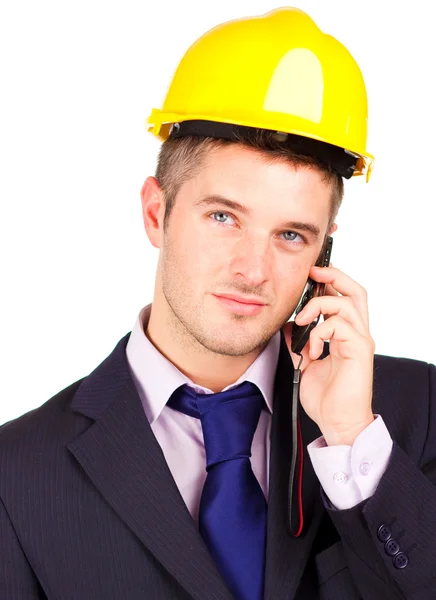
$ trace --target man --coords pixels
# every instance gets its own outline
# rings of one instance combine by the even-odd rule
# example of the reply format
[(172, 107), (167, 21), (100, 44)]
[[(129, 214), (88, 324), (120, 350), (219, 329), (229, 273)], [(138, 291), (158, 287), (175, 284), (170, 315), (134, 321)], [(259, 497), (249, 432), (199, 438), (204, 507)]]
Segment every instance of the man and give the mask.
[[(435, 597), (436, 453), (436, 367), (422, 362), (377, 356), (369, 330), (366, 292), (339, 268), (314, 268), (328, 237), (336, 231), (335, 219), (343, 194), (342, 177), (370, 173), (372, 158), (366, 151), (366, 95), (359, 69), (343, 46), (320, 31), (307, 15), (294, 9), (281, 9), (264, 16), (226, 23), (203, 36), (187, 53), (176, 72), (162, 111), (153, 111), (150, 122), (153, 132), (164, 140), (155, 177), (147, 178), (141, 192), (145, 230), (151, 243), (160, 250), (153, 303), (142, 310), (132, 332), (121, 339), (110, 356), (87, 377), (67, 387), (43, 406), (0, 428), (0, 546), (1, 552), (0, 597), (13, 600), (26, 598), (231, 600), (426, 599)], [(313, 330), (304, 348), (296, 435), (292, 436), (293, 383), (300, 357), (292, 352), (292, 317), (309, 277), (326, 285), (326, 295), (311, 299), (295, 321), (303, 327), (323, 313), (327, 318)], [(288, 495), (292, 464), (298, 476)]]

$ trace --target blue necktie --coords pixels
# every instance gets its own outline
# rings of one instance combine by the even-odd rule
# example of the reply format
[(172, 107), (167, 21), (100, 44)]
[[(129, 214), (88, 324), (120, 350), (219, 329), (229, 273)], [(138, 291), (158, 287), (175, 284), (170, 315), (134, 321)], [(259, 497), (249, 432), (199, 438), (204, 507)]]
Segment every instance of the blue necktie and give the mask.
[(267, 512), (267, 504), (261, 488), (252, 470), (250, 461), (252, 440), (258, 423), (264, 399), (257, 386), (249, 382), (245, 382), (232, 389), (214, 394), (197, 394), (193, 388), (183, 385), (175, 391), (168, 402), (168, 406), (201, 420), (207, 461), (207, 475), (201, 497), (199, 515), (199, 526), (200, 532), (229, 588), (236, 600), (261, 600), (263, 596)]

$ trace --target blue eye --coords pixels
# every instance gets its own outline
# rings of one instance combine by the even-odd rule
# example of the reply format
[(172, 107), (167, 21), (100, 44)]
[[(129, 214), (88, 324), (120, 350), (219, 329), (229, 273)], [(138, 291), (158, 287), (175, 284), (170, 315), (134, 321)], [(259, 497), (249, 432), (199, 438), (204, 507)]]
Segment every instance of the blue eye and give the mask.
[[(297, 245), (306, 244), (307, 242), (302, 235), (301, 235), (295, 231), (286, 231), (281, 235), (283, 235), (286, 242), (290, 242), (292, 246), (293, 245)], [(297, 241), (296, 238), (301, 238)]]
[(289, 232), (284, 232), (283, 235), (286, 236), (288, 234), (293, 237), (287, 238), (285, 237), (286, 242), (287, 241), (294, 242), (296, 237), (299, 237), (301, 241), (305, 242), (304, 241), (304, 239), (300, 235), (295, 232), (291, 231), (287, 231)]
[(225, 223), (228, 221), (223, 221), (218, 219), (214, 219), (215, 215), (219, 215), (220, 217), (224, 217), (228, 218), (230, 215), (227, 213), (221, 212), (217, 211), (219, 212), (210, 213), (212, 214), (209, 216), (213, 217), (214, 220), (220, 223)]

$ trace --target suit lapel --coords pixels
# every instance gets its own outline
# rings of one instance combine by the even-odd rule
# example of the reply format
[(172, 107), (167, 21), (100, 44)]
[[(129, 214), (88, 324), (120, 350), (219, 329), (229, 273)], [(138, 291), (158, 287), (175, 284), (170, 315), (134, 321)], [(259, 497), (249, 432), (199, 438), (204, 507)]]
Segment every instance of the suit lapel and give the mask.
[(125, 351), (128, 335), (119, 342), (113, 353), (82, 383), (73, 401), (73, 409), (95, 420), (91, 426), (68, 446), (70, 450), (102, 495), (131, 530), (167, 570), (189, 593), (195, 600), (231, 600), (231, 596), (194, 523), (179, 492), (157, 441), (146, 418), (137, 392), (129, 373)]
[(313, 470), (307, 450), (307, 445), (322, 434), (319, 429), (299, 405), (300, 422), (303, 445), (303, 498), (304, 528), (300, 537), (294, 538), (288, 529), (288, 482), (292, 456), (291, 419), (292, 384), (294, 367), (281, 330), (281, 343), (275, 383), (274, 406), (271, 439), (270, 472), (268, 512), (267, 551), (265, 578), (265, 600), (290, 600), (294, 598), (310, 554), (311, 548), (324, 510), (320, 494), (320, 484)]

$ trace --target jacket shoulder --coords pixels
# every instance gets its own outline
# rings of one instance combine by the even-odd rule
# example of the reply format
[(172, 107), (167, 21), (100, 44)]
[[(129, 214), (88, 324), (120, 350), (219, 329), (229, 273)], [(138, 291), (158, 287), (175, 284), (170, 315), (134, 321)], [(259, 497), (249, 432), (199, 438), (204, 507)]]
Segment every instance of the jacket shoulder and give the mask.
[(85, 378), (82, 378), (60, 391), (44, 403), (39, 407), (28, 412), (15, 419), (7, 422), (0, 426), (0, 455), (15, 445), (19, 446), (26, 440), (30, 442), (39, 436), (43, 436), (45, 431), (51, 428), (59, 429), (61, 425), (71, 419), (72, 414), (71, 407), (71, 403), (78, 389)]
[(403, 396), (407, 393), (422, 393), (427, 392), (428, 397), (430, 380), (436, 371), (435, 365), (420, 360), (382, 355), (375, 355), (374, 360), (374, 392), (380, 386), (384, 387), (388, 386), (392, 393), (398, 392)]
[(394, 370), (401, 370), (405, 369), (409, 372), (426, 370), (430, 367), (436, 367), (433, 364), (423, 361), (415, 359), (375, 354), (375, 366), (379, 368)]

